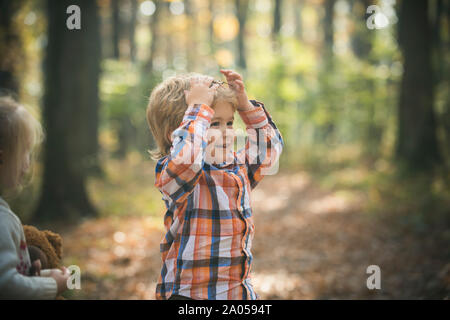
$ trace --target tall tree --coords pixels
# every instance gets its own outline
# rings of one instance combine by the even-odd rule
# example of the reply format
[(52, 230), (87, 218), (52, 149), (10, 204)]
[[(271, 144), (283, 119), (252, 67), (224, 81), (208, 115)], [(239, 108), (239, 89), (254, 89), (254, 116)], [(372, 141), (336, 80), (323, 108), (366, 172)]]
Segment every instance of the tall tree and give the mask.
[(136, 62), (136, 43), (135, 38), (137, 19), (138, 8), (138, 4), (137, 0), (130, 0), (131, 2), (131, 12), (129, 26), (129, 37), (130, 55), (130, 59), (132, 62)]
[(235, 0), (235, 5), (238, 19), (239, 23), (239, 31), (237, 39), (238, 49), (238, 61), (237, 65), (242, 69), (246, 69), (247, 67), (246, 59), (245, 40), (245, 30), (248, 12), (249, 4), (249, 0)]
[(120, 10), (120, 0), (112, 0), (111, 2), (112, 18), (112, 35), (113, 53), (113, 57), (116, 59), (120, 59), (120, 43), (121, 31), (122, 25), (121, 27)]
[[(169, 29), (160, 30), (164, 43), (164, 55), (167, 63), (166, 66), (170, 69), (174, 70), (174, 59), (176, 51), (175, 46), (176, 48), (176, 41), (173, 35), (173, 31)], [(170, 21), (172, 26), (174, 20), (174, 16), (171, 12), (170, 8), (170, 4), (165, 4), (163, 7), (164, 9), (162, 21)]]
[(161, 13), (162, 9), (162, 5), (161, 0), (156, 0), (154, 1), (155, 5), (155, 11), (152, 16), (151, 19), (150, 23), (151, 41), (149, 58), (148, 59), (145, 68), (146, 71), (150, 73), (153, 71), (153, 67), (156, 50), (158, 42), (158, 38), (159, 26), (158, 26)]
[(335, 0), (324, 0), (324, 6), (325, 12), (323, 21), (324, 43), (324, 56), (326, 60), (331, 60), (333, 55), (334, 35), (334, 10)]
[(366, 59), (372, 48), (373, 38), (375, 33), (373, 30), (369, 30), (366, 25), (366, 22), (370, 14), (367, 13), (366, 10), (371, 4), (371, 0), (362, 0), (356, 1), (350, 0), (349, 3), (351, 7), (351, 14), (355, 17), (354, 26), (354, 30), (351, 39), (351, 43), (353, 51), (356, 56), (361, 59)]
[[(370, 54), (373, 46), (374, 36), (376, 32), (367, 28), (366, 22), (370, 15), (366, 10), (372, 4), (372, 0), (360, 0), (356, 1), (352, 0), (349, 3), (351, 9), (350, 11), (353, 18), (353, 32), (351, 35), (351, 42), (352, 50), (355, 56), (365, 63), (374, 65), (380, 62), (376, 60), (372, 61)], [(362, 128), (363, 132), (363, 149), (367, 159), (373, 165), (379, 154), (379, 149), (381, 141), (383, 129), (376, 121), (375, 116), (377, 107), (376, 103), (374, 78), (362, 78), (361, 81), (364, 81), (368, 94), (372, 96), (366, 103), (365, 113), (366, 117), (365, 124)]]
[(303, 39), (302, 32), (303, 32), (302, 23), (302, 16), (301, 14), (303, 6), (303, 0), (298, 0), (295, 6), (292, 8), (294, 16), (295, 28), (295, 37), (300, 41), (304, 40)]
[(190, 0), (185, 0), (185, 13), (187, 21), (186, 34), (186, 51), (187, 71), (191, 71), (195, 70), (195, 64), (196, 60), (195, 59), (194, 48), (196, 45), (196, 30), (194, 9), (194, 2)]
[(398, 129), (397, 136), (396, 157), (412, 169), (426, 169), (439, 162), (441, 158), (439, 153), (436, 132), (436, 121), (434, 111), (433, 76), (431, 60), (431, 33), (430, 22), (428, 18), (429, 1), (425, 0), (407, 1), (403, 0), (400, 5), (399, 24), (399, 41), (404, 61), (404, 70), (401, 85), (398, 112)]
[(210, 18), (208, 28), (208, 34), (210, 47), (210, 51), (211, 55), (214, 55), (216, 51), (214, 36), (214, 2), (213, 0), (209, 0), (208, 3), (208, 7), (210, 14)]
[[(450, 0), (438, 0), (434, 2), (433, 28), (433, 44), (434, 54), (433, 65), (434, 85), (437, 90), (443, 88), (448, 88), (449, 84), (449, 76), (450, 74), (449, 65), (446, 61), (446, 54), (447, 50), (446, 46), (449, 42), (450, 36), (448, 32), (443, 32), (450, 22)], [(450, 154), (450, 91), (447, 89), (444, 98), (443, 110), (437, 120), (439, 126), (443, 127), (442, 146), (443, 146), (442, 153), (447, 155), (448, 161)]]
[[(88, 197), (86, 189), (86, 180), (92, 158), (92, 140), (97, 141), (98, 111), (99, 102), (98, 93), (98, 84), (100, 69), (100, 42), (98, 9), (95, 1), (87, 0), (47, 0), (48, 34), (48, 41), (44, 66), (45, 88), (44, 98), (43, 119), (47, 135), (44, 152), (44, 168), (42, 192), (39, 204), (34, 215), (35, 219), (60, 219), (94, 215), (95, 211)], [(66, 20), (69, 16), (65, 10), (72, 4), (76, 4), (81, 9), (81, 30), (69, 30), (66, 26)]]
[(334, 121), (338, 106), (338, 102), (333, 98), (335, 95), (335, 87), (333, 83), (333, 78), (330, 76), (334, 67), (334, 58), (333, 54), (334, 38), (334, 12), (335, 0), (323, 0), (324, 10), (324, 14), (321, 21), (321, 25), (323, 32), (323, 37), (321, 59), (322, 59), (319, 72), (319, 77), (321, 81), (320, 89), (322, 98), (327, 98), (326, 108), (331, 120), (318, 127), (315, 132), (315, 138), (319, 141), (329, 141), (334, 135), (336, 126)]
[(14, 22), (15, 16), (25, 1), (21, 0), (15, 1), (5, 0), (0, 0), (0, 90), (10, 93), (19, 94), (19, 86), (17, 76), (19, 67), (22, 63), (23, 57), (22, 43), (20, 34), (20, 30)]
[(273, 12), (273, 16), (272, 35), (275, 41), (278, 37), (280, 32), (282, 21), (282, 13), (281, 15), (282, 9), (282, 0), (274, 0), (274, 4), (275, 4)]

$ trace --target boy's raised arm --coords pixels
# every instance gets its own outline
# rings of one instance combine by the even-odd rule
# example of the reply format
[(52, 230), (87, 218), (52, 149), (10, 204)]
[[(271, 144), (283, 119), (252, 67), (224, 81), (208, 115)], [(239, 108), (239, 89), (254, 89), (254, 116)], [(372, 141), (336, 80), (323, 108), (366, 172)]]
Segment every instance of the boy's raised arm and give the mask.
[(192, 191), (201, 175), (207, 145), (206, 132), (210, 125), (211, 120), (214, 114), (214, 110), (205, 104), (193, 104), (187, 109), (181, 124), (171, 135), (172, 141), (171, 153), (159, 161), (156, 166), (156, 179), (155, 186), (160, 189), (163, 195), (175, 202), (183, 202)]
[(267, 111), (262, 103), (255, 100), (249, 100), (245, 88), (244, 82), (242, 76), (238, 73), (232, 70), (221, 69), (221, 73), (226, 77), (229, 86), (235, 93), (239, 105), (238, 111), (246, 126), (246, 130), (248, 135), (245, 148), (237, 153), (239, 163), (245, 163), (248, 171), (248, 177), (250, 181), (252, 190), (265, 175), (276, 173), (278, 162), (284, 143), (280, 132), (272, 120), (270, 115)]
[(250, 101), (254, 108), (238, 111), (241, 117), (246, 125), (247, 137), (245, 148), (239, 151), (237, 155), (240, 162), (246, 164), (248, 172), (248, 176), (252, 190), (261, 181), (264, 175), (268, 175), (275, 174), (278, 167), (278, 161), (284, 146), (284, 142), (281, 133), (276, 126), (267, 110), (265, 108), (263, 103), (255, 100)]
[(164, 197), (178, 203), (183, 202), (193, 190), (201, 175), (204, 162), (207, 145), (207, 131), (215, 112), (210, 106), (213, 100), (217, 85), (211, 86), (212, 78), (195, 78), (191, 80), (190, 89), (185, 91), (186, 99), (188, 106), (180, 126), (171, 133), (172, 145), (170, 154), (159, 160), (156, 166), (155, 186), (160, 190)]

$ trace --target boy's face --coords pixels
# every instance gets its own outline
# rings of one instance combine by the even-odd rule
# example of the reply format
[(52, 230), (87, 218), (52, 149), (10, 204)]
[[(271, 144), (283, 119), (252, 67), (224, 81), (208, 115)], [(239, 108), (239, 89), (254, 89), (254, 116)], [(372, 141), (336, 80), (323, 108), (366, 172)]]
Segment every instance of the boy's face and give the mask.
[(207, 132), (208, 142), (208, 150), (211, 150), (210, 155), (214, 158), (209, 162), (214, 163), (220, 163), (224, 162), (229, 154), (233, 151), (235, 135), (233, 127), (234, 119), (234, 111), (232, 106), (230, 103), (223, 101), (218, 101), (214, 106), (215, 113), (214, 116), (211, 120), (211, 125)]

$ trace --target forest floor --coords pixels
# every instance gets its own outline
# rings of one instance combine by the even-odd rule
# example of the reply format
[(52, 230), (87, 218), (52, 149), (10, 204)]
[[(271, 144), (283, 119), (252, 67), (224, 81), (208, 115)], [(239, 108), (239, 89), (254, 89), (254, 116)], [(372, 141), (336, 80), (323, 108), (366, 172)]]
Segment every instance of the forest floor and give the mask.
[[(445, 228), (418, 233), (406, 228), (401, 228), (388, 217), (369, 213), (367, 206), (367, 195), (364, 191), (335, 188), (325, 188), (307, 171), (281, 172), (274, 176), (267, 176), (252, 192), (252, 203), (256, 229), (252, 250), (254, 257), (252, 278), (255, 289), (262, 299), (450, 299), (449, 231)], [(60, 230), (64, 239), (65, 265), (76, 264), (81, 268), (81, 290), (71, 290), (64, 295), (69, 299), (154, 299), (156, 285), (161, 265), (159, 244), (164, 234), (162, 219), (164, 212), (161, 205), (153, 215), (130, 215), (100, 216)], [(368, 290), (367, 285), (369, 265), (378, 265), (381, 271), (381, 289)], [(153, 178), (149, 169), (149, 176), (137, 183), (148, 193), (159, 194), (152, 184)], [(124, 195), (124, 201), (140, 196), (132, 190)], [(356, 172), (346, 172), (345, 175), (357, 178)]]

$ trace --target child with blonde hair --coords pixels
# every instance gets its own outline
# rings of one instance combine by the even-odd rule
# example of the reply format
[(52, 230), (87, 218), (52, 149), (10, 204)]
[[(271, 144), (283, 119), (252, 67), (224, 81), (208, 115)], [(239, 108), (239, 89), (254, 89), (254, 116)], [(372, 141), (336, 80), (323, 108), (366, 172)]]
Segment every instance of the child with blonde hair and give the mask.
[[(67, 289), (67, 281), (69, 274), (65, 268), (60, 269), (45, 270), (46, 277), (40, 276), (32, 277), (30, 258), (22, 225), (20, 219), (11, 210), (8, 204), (3, 198), (7, 193), (13, 193), (20, 189), (23, 178), (30, 168), (33, 148), (42, 140), (43, 135), (40, 123), (22, 106), (10, 98), (2, 97), (0, 101), (0, 299), (55, 299), (57, 295)], [(40, 274), (39, 259), (34, 266)]]
[[(241, 75), (231, 70), (221, 70), (227, 81), (227, 85), (210, 77), (196, 74), (173, 77), (160, 84), (152, 91), (147, 110), (147, 120), (158, 147), (151, 152), (153, 159), (157, 160), (155, 171), (155, 185), (161, 193), (167, 209), (164, 218), (166, 233), (160, 245), (162, 256), (162, 267), (156, 289), (156, 299), (255, 299), (259, 297), (252, 286), (250, 273), (252, 261), (251, 245), (255, 230), (252, 213), (250, 192), (266, 174), (270, 174), (280, 155), (284, 144), (282, 137), (263, 103), (248, 99)], [(235, 136), (233, 126), (235, 110), (245, 123), (248, 137), (244, 148), (236, 152), (234, 148)]]

